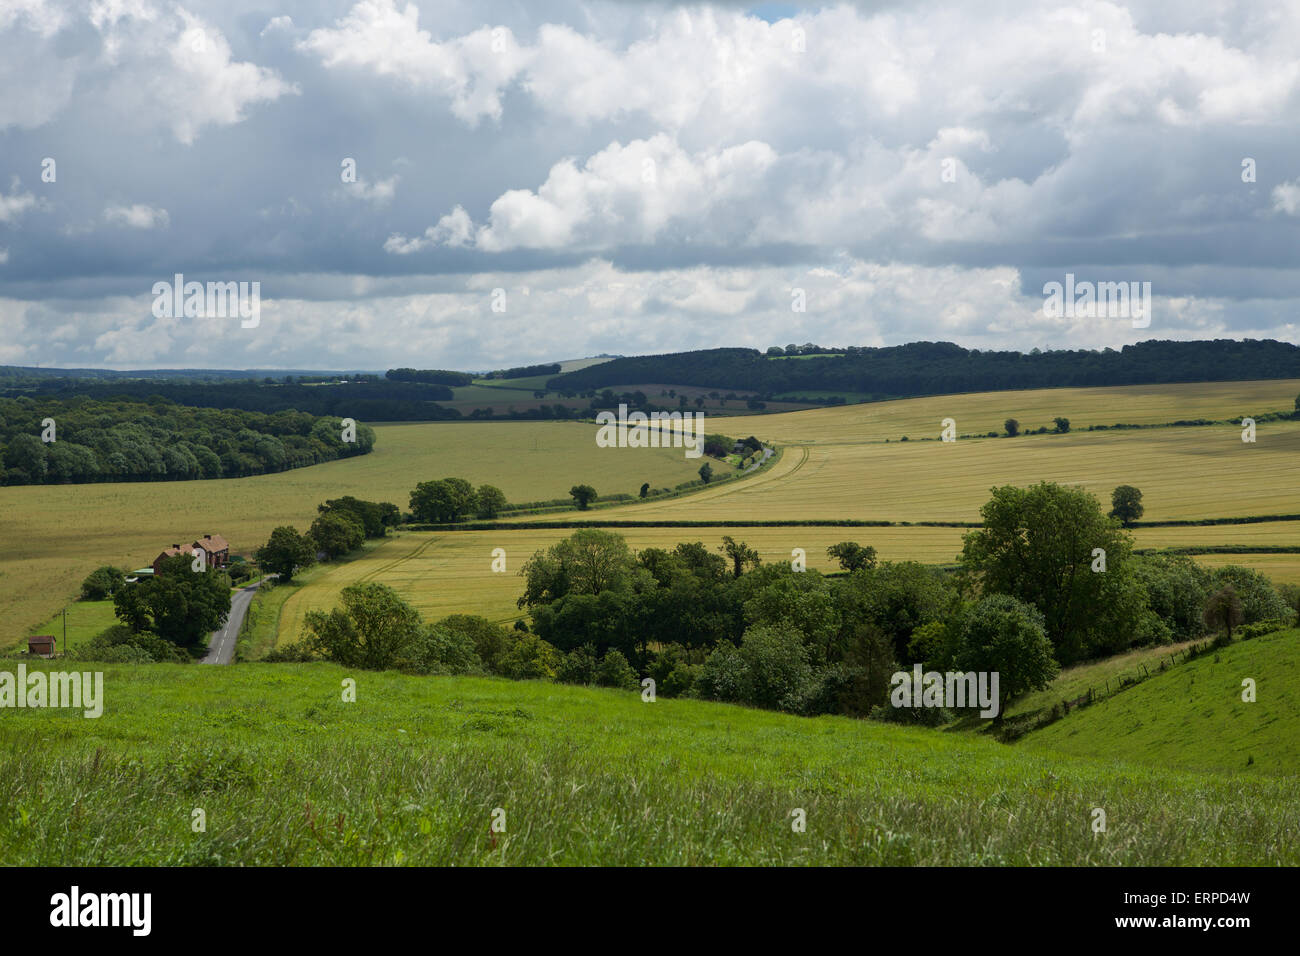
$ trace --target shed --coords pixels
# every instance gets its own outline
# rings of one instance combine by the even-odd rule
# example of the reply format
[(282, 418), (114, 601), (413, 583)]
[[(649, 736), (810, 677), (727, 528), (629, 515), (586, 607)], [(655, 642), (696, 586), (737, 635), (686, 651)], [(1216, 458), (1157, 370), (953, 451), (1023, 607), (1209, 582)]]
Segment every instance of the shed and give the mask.
[(28, 653), (45, 658), (50, 658), (54, 656), (56, 651), (56, 640), (55, 636), (49, 635), (28, 636)]

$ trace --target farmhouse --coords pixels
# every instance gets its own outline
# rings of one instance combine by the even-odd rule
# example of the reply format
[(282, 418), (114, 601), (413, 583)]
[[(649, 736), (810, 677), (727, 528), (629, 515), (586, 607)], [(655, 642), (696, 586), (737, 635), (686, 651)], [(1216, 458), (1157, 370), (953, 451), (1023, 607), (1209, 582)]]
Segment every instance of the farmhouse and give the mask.
[(152, 563), (153, 572), (158, 574), (160, 563), (166, 558), (182, 555), (194, 554), (201, 550), (206, 553), (206, 559), (209, 566), (215, 568), (224, 568), (229, 562), (229, 545), (225, 538), (219, 535), (205, 534), (187, 545), (173, 544), (158, 555)]

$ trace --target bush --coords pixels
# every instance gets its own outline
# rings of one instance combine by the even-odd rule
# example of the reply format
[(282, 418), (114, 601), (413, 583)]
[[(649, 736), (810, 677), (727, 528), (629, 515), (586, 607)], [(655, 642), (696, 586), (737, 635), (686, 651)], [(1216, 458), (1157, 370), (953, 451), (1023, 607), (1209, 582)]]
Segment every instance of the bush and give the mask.
[(1239, 639), (1246, 640), (1276, 632), (1289, 628), (1291, 624), (1290, 619), (1281, 619), (1277, 620), (1265, 621), (1240, 626), (1236, 632)]
[(112, 566), (101, 566), (86, 577), (81, 586), (81, 598), (88, 600), (103, 600), (111, 596), (124, 582), (124, 571)]
[(582, 685), (592, 685), (596, 680), (596, 674), (599, 661), (593, 645), (589, 643), (572, 649), (566, 654), (557, 670), (556, 680), (564, 683)]
[(468, 640), (481, 666), (490, 673), (499, 673), (499, 662), (516, 640), (519, 632), (527, 628), (518, 628), (513, 632), (481, 616), (462, 614), (454, 614), (441, 619), (433, 626), (451, 636)]
[(610, 649), (604, 656), (595, 672), (595, 681), (599, 686), (631, 690), (639, 688), (639, 679), (624, 655), (618, 649)]
[(476, 651), (473, 638), (461, 630), (434, 625), (425, 629), (423, 633), (413, 641), (404, 664), (404, 669), (423, 674), (461, 674), (482, 669), (482, 662)]
[(132, 663), (185, 662), (190, 658), (170, 642), (150, 632), (134, 632), (123, 623), (111, 626), (66, 655), (69, 659), (107, 663)]
[(503, 676), (518, 680), (529, 679), (554, 680), (563, 658), (557, 649), (533, 634), (522, 634), (502, 657), (498, 663), (498, 672)]

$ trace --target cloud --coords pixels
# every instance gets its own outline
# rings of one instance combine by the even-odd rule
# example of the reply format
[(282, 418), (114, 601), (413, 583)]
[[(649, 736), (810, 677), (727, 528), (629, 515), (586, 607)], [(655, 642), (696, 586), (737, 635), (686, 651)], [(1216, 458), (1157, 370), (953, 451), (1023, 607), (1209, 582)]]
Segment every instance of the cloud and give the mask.
[(484, 28), (444, 43), (435, 42), (430, 32), (419, 27), (419, 10), (413, 2), (398, 10), (393, 0), (366, 0), (357, 4), (331, 28), (315, 29), (297, 45), (301, 50), (315, 54), (328, 69), (359, 69), (394, 78), (412, 90), (433, 93), (450, 100), (453, 114), (471, 125), (486, 117), (499, 119), (502, 114), (501, 91), (522, 69), (524, 56), (510, 31), (502, 27)]
[(129, 206), (114, 204), (106, 207), (104, 211), (104, 220), (111, 224), (126, 226), (131, 228), (145, 230), (159, 228), (167, 228), (170, 224), (170, 218), (166, 209), (155, 208), (145, 204), (133, 204)]
[(11, 192), (7, 195), (0, 192), (0, 223), (7, 223), (15, 221), (26, 211), (38, 205), (37, 197), (29, 192), (20, 192), (20, 186), (16, 177), (11, 184)]
[(379, 205), (386, 205), (392, 201), (396, 192), (396, 186), (400, 179), (396, 174), (387, 178), (370, 184), (361, 178), (353, 183), (345, 184), (343, 191), (345, 196)]
[(1293, 216), (1300, 215), (1300, 179), (1294, 181), (1284, 182), (1275, 187), (1272, 192), (1273, 210)]

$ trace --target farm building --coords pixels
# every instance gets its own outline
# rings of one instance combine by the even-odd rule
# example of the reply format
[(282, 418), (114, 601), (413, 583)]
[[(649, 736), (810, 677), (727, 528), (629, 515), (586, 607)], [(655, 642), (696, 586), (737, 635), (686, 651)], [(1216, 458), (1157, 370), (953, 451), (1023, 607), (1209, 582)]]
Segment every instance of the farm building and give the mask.
[(28, 653), (45, 658), (52, 658), (56, 651), (56, 638), (51, 635), (37, 635), (28, 637)]
[(230, 551), (228, 542), (220, 535), (205, 534), (186, 545), (175, 543), (160, 553), (152, 563), (153, 572), (157, 574), (161, 560), (169, 557), (194, 554), (201, 550), (206, 553), (209, 566), (215, 568), (224, 568), (229, 564)]

